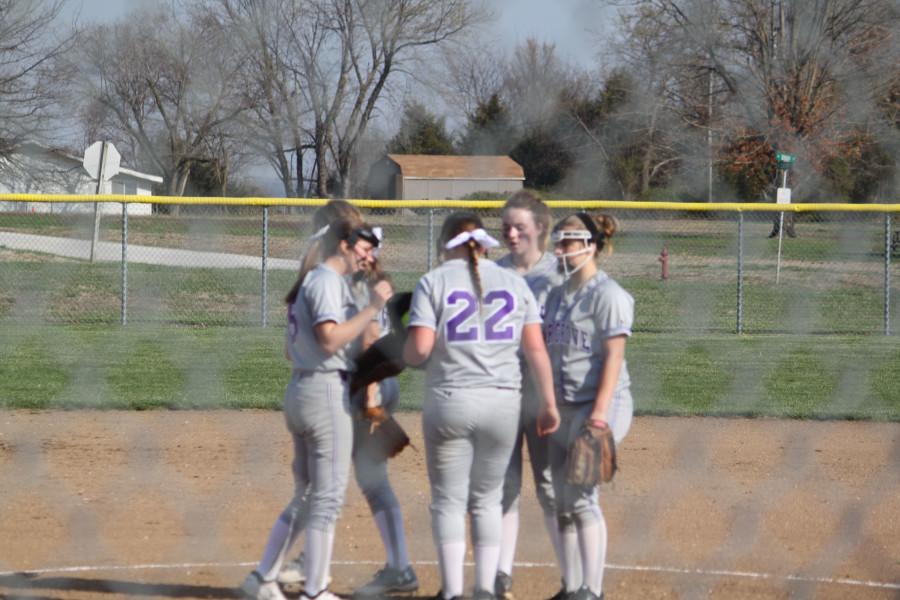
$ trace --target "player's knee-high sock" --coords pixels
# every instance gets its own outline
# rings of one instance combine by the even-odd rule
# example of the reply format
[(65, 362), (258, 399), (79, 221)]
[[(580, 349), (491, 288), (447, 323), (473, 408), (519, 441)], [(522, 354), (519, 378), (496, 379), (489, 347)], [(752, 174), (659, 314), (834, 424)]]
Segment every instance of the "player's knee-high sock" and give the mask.
[(332, 553), (334, 537), (334, 525), (332, 524), (325, 530), (313, 528), (308, 528), (306, 533), (304, 565), (305, 579), (304, 592), (309, 596), (314, 596), (327, 587), (328, 575)]
[(396, 542), (393, 538), (393, 528), (391, 522), (392, 515), (387, 511), (380, 511), (372, 514), (385, 550), (387, 565), (392, 568), (397, 568)]
[(466, 545), (465, 541), (438, 544), (437, 548), (442, 582), (442, 591), (445, 599), (450, 599), (463, 594), (464, 564)]
[(407, 548), (402, 513), (398, 506), (393, 508), (375, 513), (374, 518), (382, 540), (386, 553), (388, 566), (398, 569), (404, 569), (410, 564)]
[(562, 561), (562, 574), (567, 591), (576, 591), (582, 586), (583, 580), (578, 531), (574, 522), (569, 519), (564, 522), (560, 522), (559, 527), (559, 532), (562, 551), (561, 555)]
[(607, 546), (607, 529), (604, 516), (599, 507), (595, 507), (594, 518), (582, 520), (578, 524), (581, 557), (584, 574), (584, 585), (599, 596), (602, 591), (602, 582), (605, 564), (605, 558)]
[(502, 517), (502, 525), (501, 540), (498, 570), (510, 575), (512, 574), (515, 553), (519, 527), (519, 510), (517, 505), (513, 505)]
[(563, 569), (563, 548), (556, 516), (551, 514), (545, 514), (544, 518), (546, 527), (561, 573)]
[(291, 543), (296, 536), (297, 522), (297, 512), (289, 507), (277, 519), (271, 531), (261, 560), (256, 569), (264, 581), (275, 581), (282, 563)]
[(486, 591), (493, 593), (494, 589), (494, 584), (498, 568), (498, 563), (501, 550), (500, 546), (496, 545), (479, 545), (474, 545), (475, 579), (475, 589)]

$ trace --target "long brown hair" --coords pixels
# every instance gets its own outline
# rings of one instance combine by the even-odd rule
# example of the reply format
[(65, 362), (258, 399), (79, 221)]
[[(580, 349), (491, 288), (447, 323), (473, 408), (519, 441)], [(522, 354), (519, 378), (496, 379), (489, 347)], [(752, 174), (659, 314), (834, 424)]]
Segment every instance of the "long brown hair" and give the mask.
[(545, 251), (550, 231), (551, 215), (549, 207), (545, 204), (539, 193), (530, 189), (522, 189), (512, 194), (507, 200), (502, 210), (514, 209), (518, 208), (527, 210), (531, 213), (536, 224), (540, 225), (542, 230), (538, 240), (538, 246), (541, 251)]
[[(358, 209), (345, 200), (332, 200), (318, 208), (313, 216), (312, 222), (314, 235), (324, 227), (343, 220), (349, 222), (353, 228), (362, 226), (364, 222)], [(306, 274), (325, 258), (322, 248), (324, 235), (312, 241), (300, 261), (300, 267), (297, 279), (285, 298), (285, 303), (289, 305), (293, 304)]]
[[(447, 242), (462, 232), (483, 228), (483, 224), (479, 216), (470, 212), (456, 212), (449, 215), (444, 221), (438, 243), (438, 253), (446, 253), (445, 246)], [(483, 287), (480, 279), (479, 268), (480, 245), (473, 240), (469, 240), (466, 245), (468, 253), (468, 262), (470, 275), (479, 303), (483, 296)]]

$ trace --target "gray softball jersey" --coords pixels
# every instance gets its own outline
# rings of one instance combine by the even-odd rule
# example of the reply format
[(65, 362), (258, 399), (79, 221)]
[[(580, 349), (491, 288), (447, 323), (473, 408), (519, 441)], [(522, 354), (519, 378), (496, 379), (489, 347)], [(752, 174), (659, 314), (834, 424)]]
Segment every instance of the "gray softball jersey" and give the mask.
[[(543, 317), (547, 297), (551, 289), (563, 283), (565, 279), (558, 269), (558, 260), (552, 253), (544, 252), (542, 256), (530, 270), (522, 275), (535, 297), (541, 309), (541, 316)], [(516, 272), (511, 255), (508, 254), (497, 261), (496, 265)]]
[[(594, 402), (599, 384), (601, 370), (605, 357), (602, 342), (607, 338), (619, 335), (631, 336), (635, 303), (632, 296), (604, 272), (600, 271), (573, 294), (568, 293), (566, 284), (554, 288), (548, 296), (544, 326), (545, 338), (552, 364), (557, 401), (569, 403)], [(628, 388), (631, 384), (627, 366), (624, 362), (614, 391), (619, 392)]]
[(319, 264), (307, 274), (301, 286), (295, 301), (289, 308), (288, 315), (287, 343), (294, 368), (298, 370), (322, 372), (335, 371), (355, 371), (355, 365), (351, 357), (353, 343), (348, 345), (329, 356), (322, 349), (315, 336), (314, 329), (316, 325), (330, 321), (341, 323), (351, 319), (358, 311), (356, 302), (346, 279), (327, 265)]
[(483, 295), (480, 307), (471, 280), (467, 260), (452, 259), (426, 274), (418, 283), (413, 294), (409, 325), (427, 327), (436, 332), (435, 345), (426, 368), (426, 385), (430, 387), (457, 387), (468, 388), (491, 387), (521, 389), (521, 378), (518, 354), (524, 325), (541, 322), (537, 301), (523, 278), (487, 259), (478, 262)]

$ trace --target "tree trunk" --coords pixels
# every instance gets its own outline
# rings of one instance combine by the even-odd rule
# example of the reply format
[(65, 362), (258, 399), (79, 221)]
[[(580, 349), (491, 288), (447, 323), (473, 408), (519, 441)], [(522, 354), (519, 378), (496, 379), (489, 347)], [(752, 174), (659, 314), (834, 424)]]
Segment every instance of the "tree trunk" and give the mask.
[[(180, 196), (177, 192), (178, 186), (177, 184), (178, 180), (178, 171), (174, 171), (169, 174), (166, 187), (166, 194), (169, 196)], [(168, 205), (168, 212), (170, 215), (177, 216), (180, 214), (180, 205), (175, 204)]]

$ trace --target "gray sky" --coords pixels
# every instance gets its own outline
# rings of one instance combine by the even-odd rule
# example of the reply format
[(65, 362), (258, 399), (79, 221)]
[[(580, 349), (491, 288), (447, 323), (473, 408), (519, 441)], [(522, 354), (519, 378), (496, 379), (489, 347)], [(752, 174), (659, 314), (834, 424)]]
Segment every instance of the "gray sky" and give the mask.
[[(555, 43), (558, 57), (568, 63), (587, 69), (595, 69), (598, 65), (597, 49), (599, 40), (597, 32), (607, 28), (615, 17), (615, 11), (610, 9), (606, 0), (484, 0), (496, 18), (488, 33), (503, 51), (511, 53), (515, 47), (532, 37), (541, 42)], [(174, 0), (68, 0), (67, 11), (73, 17), (78, 13), (80, 22), (110, 22), (123, 18), (129, 12), (142, 6), (155, 5)], [(275, 181), (270, 169), (266, 167), (260, 170), (261, 179)]]
[(598, 33), (614, 19), (615, 12), (608, 7), (608, 3), (603, 0), (492, 0), (488, 3), (497, 15), (495, 31), (504, 48), (510, 50), (530, 37), (556, 44), (560, 58), (576, 65), (589, 68), (596, 66), (597, 58)]
[[(509, 51), (530, 37), (556, 44), (560, 57), (564, 60), (583, 67), (595, 66), (597, 33), (612, 17), (612, 12), (604, 0), (485, 0), (496, 15), (497, 21), (493, 30), (504, 49)], [(114, 21), (140, 6), (157, 4), (168, 0), (69, 0), (69, 10), (73, 15), (81, 7), (81, 21)]]

